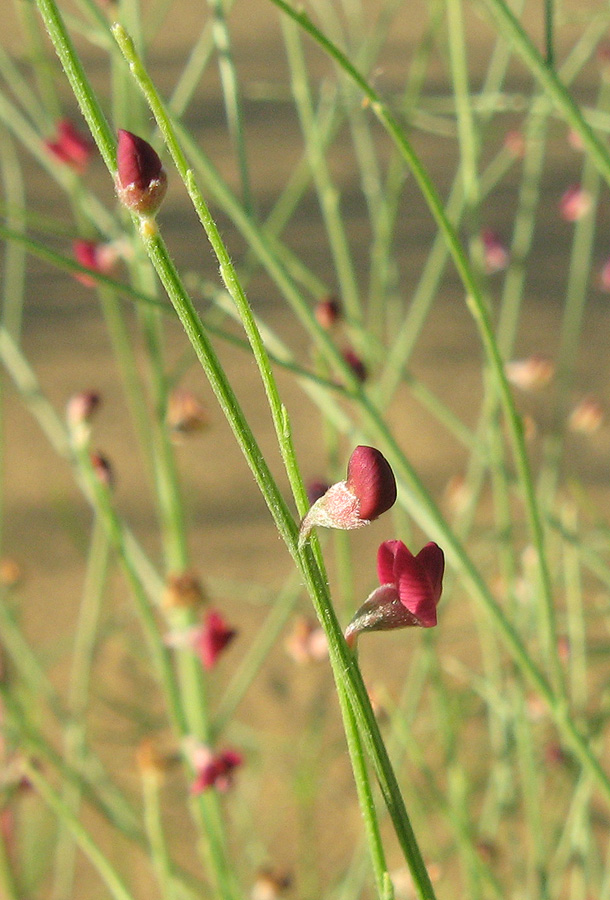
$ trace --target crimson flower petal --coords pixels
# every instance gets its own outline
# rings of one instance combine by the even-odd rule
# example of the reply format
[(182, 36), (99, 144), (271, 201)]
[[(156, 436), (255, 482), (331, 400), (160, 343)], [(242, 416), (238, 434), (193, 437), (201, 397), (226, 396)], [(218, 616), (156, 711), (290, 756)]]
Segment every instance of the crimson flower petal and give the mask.
[(400, 599), (404, 606), (415, 616), (422, 626), (431, 627), (437, 624), (436, 605), (431, 582), (421, 562), (402, 544), (396, 551), (395, 569), (397, 574), (397, 583)]
[(432, 595), (436, 605), (440, 599), (442, 588), (442, 582), (445, 564), (443, 551), (435, 542), (428, 542), (416, 556), (416, 558), (421, 564), (426, 573), (432, 589)]
[(396, 584), (395, 567), (396, 554), (400, 546), (409, 552), (403, 543), (398, 540), (390, 540), (382, 543), (379, 547), (377, 559), (377, 569), (380, 585), (389, 584)]
[(395, 477), (390, 465), (380, 451), (372, 447), (360, 445), (353, 451), (348, 464), (346, 485), (352, 490), (359, 500), (359, 508), (358, 512), (360, 519), (369, 521), (375, 519), (392, 507), (396, 500), (397, 492)]

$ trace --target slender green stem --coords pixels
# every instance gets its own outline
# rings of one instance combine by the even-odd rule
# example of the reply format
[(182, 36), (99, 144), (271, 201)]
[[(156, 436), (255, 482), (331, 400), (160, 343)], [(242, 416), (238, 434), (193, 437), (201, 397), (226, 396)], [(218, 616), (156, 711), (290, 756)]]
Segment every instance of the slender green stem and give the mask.
[(353, 263), (341, 215), (339, 193), (332, 180), (323, 151), (323, 144), (313, 109), (309, 88), (303, 51), (298, 31), (291, 22), (283, 21), (284, 35), (289, 63), (291, 67), (293, 93), (300, 118), (313, 179), (316, 185), (320, 205), (324, 219), (337, 274), (342, 302), (350, 319), (356, 324), (362, 319), (362, 313), (358, 287), (354, 271)]
[(27, 761), (24, 765), (24, 773), (45, 803), (70, 830), (78, 846), (94, 867), (105, 884), (112, 897), (116, 900), (135, 900), (134, 896), (128, 889), (124, 881), (100, 849), (97, 842), (86, 829), (34, 764)]
[(544, 0), (544, 19), (545, 41), (546, 64), (550, 69), (554, 69), (554, 14), (555, 0)]
[(388, 871), (379, 825), (378, 816), (375, 806), (364, 750), (358, 728), (358, 724), (350, 701), (344, 689), (343, 684), (338, 683), (338, 694), (343, 713), (346, 737), (349, 752), (362, 815), (364, 820), (378, 896), (381, 900), (385, 900)]
[(172, 878), (172, 867), (161, 815), (159, 773), (152, 771), (142, 771), (142, 789), (144, 804), (144, 819), (150, 847), (151, 858), (157, 872), (157, 876), (163, 900), (175, 900), (177, 895)]
[(236, 70), (232, 56), (230, 35), (225, 16), (223, 0), (208, 0), (212, 15), (212, 32), (218, 56), (218, 61), (222, 84), (228, 125), (237, 155), (240, 174), (244, 208), (249, 214), (253, 214), (254, 206), (251, 189), (247, 158), (241, 101)]
[[(326, 582), (308, 547), (298, 552), (296, 524), (280, 494), (212, 346), (156, 228), (151, 222), (144, 222), (141, 231), (142, 239), (195, 351), (272, 514), (277, 527), (304, 576), (318, 615), (329, 635), (333, 667), (337, 681), (347, 680), (351, 700), (357, 710), (384, 794), (396, 828), (398, 837), (422, 897), (434, 897), (433, 891), (414, 836), (394, 774), (357, 667), (349, 658), (349, 654), (330, 603)], [(189, 171), (170, 124), (146, 74), (136, 63), (133, 47), (116, 26), (114, 32), (124, 52), (129, 55), (132, 70), (141, 80), (154, 113), (181, 171), (196, 209), (219, 259), (223, 278), (238, 307), (264, 383), (288, 475), (302, 514), (306, 507), (306, 496), (294, 457), (286, 412), (279, 399), (267, 356), (247, 302), (216, 227)]]
[[(76, 629), (69, 695), (69, 705), (72, 718), (67, 724), (64, 735), (64, 759), (76, 769), (81, 769), (86, 749), (86, 716), (94, 653), (97, 637), (100, 609), (105, 587), (109, 547), (106, 531), (96, 515), (94, 519), (86, 579)], [(65, 823), (61, 823), (57, 843), (53, 895), (58, 900), (70, 897), (73, 889), (75, 870), (75, 859), (73, 839)], [(65, 783), (62, 798), (67, 808), (78, 818), (82, 794), (79, 785)]]
[[(5, 246), (2, 279), (2, 309), (1, 313), (2, 323), (17, 340), (20, 334), (23, 310), (25, 275), (25, 249), (10, 242)], [(0, 128), (0, 164), (2, 181), (7, 208), (7, 217), (6, 221), (8, 228), (20, 230), (24, 224), (25, 192), (21, 164), (11, 136), (5, 128)]]

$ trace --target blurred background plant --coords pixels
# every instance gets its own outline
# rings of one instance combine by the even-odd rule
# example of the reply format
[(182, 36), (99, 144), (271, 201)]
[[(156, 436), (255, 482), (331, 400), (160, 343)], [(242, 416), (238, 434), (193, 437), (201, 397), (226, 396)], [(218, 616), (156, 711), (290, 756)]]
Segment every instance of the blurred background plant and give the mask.
[[(609, 10), (601, 3), (350, 0), (288, 6), (281, 0), (211, 0), (204, 9), (183, 1), (6, 0), (0, 58), (2, 463), (0, 613), (3, 778), (0, 817), (0, 894), (14, 898), (275, 897), (609, 898), (608, 609), (610, 538), (607, 515), (608, 389)], [(376, 550), (386, 540), (403, 540), (415, 553), (431, 539), (444, 549), (448, 567), (436, 627), (363, 636), (359, 642), (363, 681), (339, 633), (376, 586)], [(367, 528), (320, 533), (299, 550), (296, 529), (308, 506), (345, 477), (348, 458), (358, 443), (380, 448), (399, 483), (397, 504)], [(122, 209), (114, 190), (116, 130), (132, 131), (155, 147), (167, 172), (168, 190), (155, 224)], [(403, 794), (420, 850), (415, 849), (384, 744)]]

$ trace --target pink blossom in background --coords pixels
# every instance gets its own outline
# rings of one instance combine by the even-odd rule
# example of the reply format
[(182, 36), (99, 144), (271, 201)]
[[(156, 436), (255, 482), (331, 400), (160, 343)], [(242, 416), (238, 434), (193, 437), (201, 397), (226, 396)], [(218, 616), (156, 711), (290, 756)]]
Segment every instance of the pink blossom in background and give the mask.
[(45, 146), (48, 152), (58, 160), (73, 169), (80, 174), (83, 174), (87, 167), (93, 151), (93, 143), (86, 137), (78, 132), (70, 120), (64, 118), (57, 123), (55, 140), (45, 140)]
[(215, 752), (205, 745), (198, 744), (190, 748), (191, 758), (196, 775), (191, 785), (191, 793), (197, 795), (212, 787), (222, 793), (226, 792), (233, 786), (235, 770), (243, 764), (243, 756), (238, 752), (232, 749)]
[(580, 220), (591, 211), (592, 203), (591, 194), (579, 185), (573, 185), (565, 191), (560, 200), (559, 206), (561, 217), (568, 222), (575, 222)]
[[(116, 245), (112, 243), (104, 243), (83, 239), (78, 239), (73, 242), (73, 253), (76, 260), (81, 265), (101, 274), (110, 275), (114, 268), (120, 253)], [(90, 287), (95, 286), (96, 280), (83, 273), (74, 273), (74, 277), (84, 285)]]
[(508, 152), (516, 159), (521, 159), (525, 156), (526, 144), (524, 135), (519, 129), (513, 129), (506, 133), (504, 140), (504, 145)]
[(211, 670), (216, 664), (220, 656), (237, 635), (237, 630), (229, 626), (221, 613), (215, 610), (209, 610), (205, 615), (203, 623), (196, 631), (193, 636), (193, 646), (206, 670)]
[(482, 230), (481, 235), (481, 239), (483, 246), (483, 255), (486, 274), (494, 274), (505, 269), (509, 262), (509, 254), (507, 249), (496, 232), (491, 229), (487, 228)]
[(582, 151), (584, 147), (583, 141), (580, 133), (571, 128), (568, 130), (567, 137), (568, 143), (571, 148), (576, 151)]

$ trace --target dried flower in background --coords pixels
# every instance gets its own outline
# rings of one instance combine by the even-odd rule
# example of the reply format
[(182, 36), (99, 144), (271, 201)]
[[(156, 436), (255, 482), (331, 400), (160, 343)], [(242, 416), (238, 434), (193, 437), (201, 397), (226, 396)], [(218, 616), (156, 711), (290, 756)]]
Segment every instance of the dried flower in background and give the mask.
[(317, 321), (324, 329), (329, 330), (338, 322), (341, 317), (341, 308), (338, 300), (335, 296), (330, 296), (319, 300), (315, 307), (314, 314)]
[[(391, 872), (391, 878), (394, 888), (396, 900), (415, 900), (419, 895), (414, 885), (410, 870), (406, 867), (402, 867)], [(442, 871), (439, 865), (435, 863), (426, 863), (426, 867), (430, 880), (433, 884), (439, 881)]]
[(581, 153), (584, 149), (584, 144), (581, 136), (579, 132), (572, 128), (569, 128), (567, 134), (567, 141), (569, 146), (574, 150)]
[(444, 494), (444, 498), (447, 506), (453, 514), (460, 515), (466, 511), (473, 497), (472, 490), (465, 479), (464, 475), (458, 473), (452, 476), (445, 487)]
[(205, 603), (206, 599), (200, 579), (194, 571), (189, 570), (179, 573), (170, 573), (167, 577), (162, 597), (162, 604), (165, 610), (195, 608)]
[(265, 868), (261, 868), (257, 874), (251, 893), (251, 900), (276, 900), (290, 888), (292, 883), (292, 878), (290, 874), (285, 872), (279, 872)]
[(505, 371), (507, 379), (514, 385), (525, 391), (539, 390), (548, 385), (555, 374), (555, 367), (552, 360), (541, 354), (535, 354), (527, 358), (510, 361), (505, 364)]
[(292, 628), (285, 641), (284, 645), (287, 653), (297, 664), (303, 664), (319, 661), (328, 657), (328, 645), (325, 633), (318, 623), (304, 616), (296, 616)]
[(9, 557), (5, 557), (0, 560), (0, 585), (9, 588), (15, 587), (23, 578), (23, 570), (21, 566), (15, 559)]
[(179, 388), (171, 392), (168, 399), (166, 420), (169, 427), (177, 438), (199, 432), (209, 426), (209, 415), (204, 405), (194, 393), (186, 389)]
[(601, 269), (599, 275), (598, 281), (600, 289), (606, 292), (610, 292), (610, 258), (604, 264)]
[(83, 447), (90, 441), (91, 427), (91, 420), (102, 403), (101, 395), (96, 390), (85, 390), (73, 394), (69, 399), (66, 405), (66, 421), (73, 444), (77, 447)]
[(136, 751), (136, 763), (142, 775), (146, 777), (150, 777), (161, 780), (168, 770), (179, 761), (177, 754), (169, 754), (161, 750), (157, 742), (150, 738), (145, 738), (139, 745)]
[(568, 424), (571, 431), (583, 434), (589, 435), (598, 431), (602, 424), (604, 419), (604, 410), (601, 404), (596, 398), (590, 396), (584, 398), (574, 407), (569, 416), (568, 420)]

